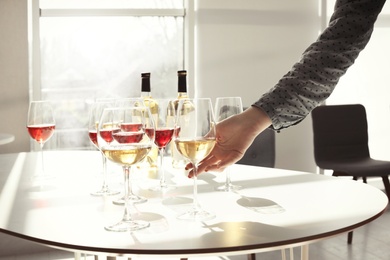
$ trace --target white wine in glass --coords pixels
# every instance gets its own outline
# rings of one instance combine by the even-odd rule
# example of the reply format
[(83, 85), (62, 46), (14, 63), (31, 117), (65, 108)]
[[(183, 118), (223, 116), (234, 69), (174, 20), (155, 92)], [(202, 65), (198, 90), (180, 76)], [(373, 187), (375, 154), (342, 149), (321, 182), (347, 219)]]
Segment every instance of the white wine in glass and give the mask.
[[(216, 99), (215, 108), (215, 114), (217, 123), (239, 113), (243, 112), (242, 101), (240, 97), (220, 97)], [(232, 184), (230, 174), (230, 167), (228, 167), (223, 171), (226, 175), (225, 183), (222, 185), (216, 187), (215, 189), (219, 191), (234, 191), (239, 190), (242, 186)]]
[[(142, 220), (134, 220), (130, 212), (132, 204), (129, 198), (130, 177), (131, 167), (145, 158), (151, 149), (154, 141), (154, 124), (152, 120), (146, 121), (145, 118), (151, 118), (149, 109), (142, 107), (118, 107), (116, 108), (108, 108), (103, 111), (98, 128), (98, 146), (105, 156), (111, 161), (122, 166), (125, 180), (124, 187), (124, 211), (122, 219), (117, 223), (105, 227), (106, 230), (120, 232), (133, 231), (145, 228), (149, 226), (149, 222)], [(145, 131), (146, 127), (149, 130), (147, 135)]]
[(38, 142), (40, 146), (41, 156), (42, 169), (41, 173), (33, 177), (37, 179), (45, 179), (52, 176), (48, 175), (45, 171), (44, 167), (43, 150), (44, 144), (51, 138), (54, 133), (55, 127), (55, 121), (54, 116), (53, 109), (49, 101), (32, 101), (29, 105), (27, 124), (27, 129), (29, 134), (31, 138)]
[(180, 219), (201, 221), (214, 218), (215, 215), (203, 209), (198, 202), (197, 193), (197, 170), (199, 162), (207, 156), (212, 150), (216, 142), (216, 131), (212, 103), (210, 98), (201, 98), (197, 99), (180, 99), (177, 111), (176, 122), (175, 144), (179, 153), (189, 160), (193, 165), (193, 170), (194, 174), (193, 179), (193, 201), (191, 209), (177, 216)]
[[(144, 100), (141, 98), (120, 98), (116, 99), (114, 107), (124, 108), (125, 107), (145, 107)], [(144, 197), (136, 194), (133, 192), (133, 188), (132, 181), (129, 181), (128, 194), (128, 199), (130, 203), (142, 203), (147, 202), (147, 198)], [(123, 123), (122, 127), (125, 131), (126, 130), (130, 131), (135, 129), (136, 131), (139, 127), (139, 125), (134, 125), (130, 124), (126, 126)], [(117, 199), (113, 200), (113, 203), (117, 205), (124, 205), (125, 201), (124, 195)], [(148, 155), (147, 155), (143, 161), (147, 160), (151, 153), (150, 151)], [(131, 171), (137, 170), (132, 167)], [(132, 175), (132, 173), (129, 174)]]

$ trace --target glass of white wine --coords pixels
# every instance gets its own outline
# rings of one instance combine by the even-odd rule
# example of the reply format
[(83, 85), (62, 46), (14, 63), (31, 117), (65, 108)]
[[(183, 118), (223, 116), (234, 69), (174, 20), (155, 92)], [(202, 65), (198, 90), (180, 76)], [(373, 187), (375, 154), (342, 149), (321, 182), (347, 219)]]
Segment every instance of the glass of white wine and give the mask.
[[(242, 101), (240, 97), (217, 97), (215, 105), (215, 114), (217, 123), (239, 113), (243, 112)], [(226, 175), (225, 183), (222, 185), (216, 187), (215, 189), (219, 191), (234, 191), (239, 190), (242, 186), (232, 184), (230, 174), (230, 168), (228, 167), (223, 171)]]
[[(114, 107), (120, 107), (118, 108), (129, 107), (146, 107), (142, 98), (119, 98), (115, 100), (115, 104)], [(129, 180), (128, 195), (128, 199), (130, 203), (143, 203), (147, 202), (147, 198), (144, 197), (137, 194), (133, 192), (133, 186), (134, 182), (131, 180), (130, 182)], [(125, 201), (124, 195), (114, 200), (113, 199), (113, 203), (117, 205), (124, 205)], [(127, 127), (127, 130), (132, 130), (132, 129), (134, 125), (130, 124), (128, 126), (124, 125), (122, 125), (122, 129)], [(147, 160), (150, 155), (152, 151), (145, 157), (144, 161)], [(132, 168), (133, 173), (129, 173), (134, 176), (134, 171), (138, 169)], [(135, 124), (135, 129), (137, 129), (137, 127)]]
[(200, 98), (196, 99), (180, 99), (177, 111), (176, 122), (175, 144), (179, 152), (192, 163), (194, 176), (193, 177), (193, 201), (191, 209), (179, 215), (178, 218), (188, 220), (197, 220), (201, 221), (214, 218), (215, 215), (203, 209), (200, 205), (197, 198), (197, 170), (199, 162), (207, 156), (212, 150), (216, 142), (216, 130), (213, 109), (211, 99), (207, 98)]
[[(139, 230), (150, 226), (149, 222), (140, 219), (134, 220), (130, 214), (132, 203), (130, 203), (128, 194), (129, 192), (131, 167), (145, 158), (151, 149), (154, 142), (155, 130), (153, 120), (145, 120), (151, 118), (149, 110), (145, 107), (116, 107), (105, 109), (99, 121), (98, 132), (98, 146), (105, 156), (111, 161), (122, 166), (125, 180), (124, 187), (124, 213), (122, 219), (118, 222), (112, 225), (104, 227), (106, 230), (122, 232)], [(146, 134), (145, 129), (148, 129)]]

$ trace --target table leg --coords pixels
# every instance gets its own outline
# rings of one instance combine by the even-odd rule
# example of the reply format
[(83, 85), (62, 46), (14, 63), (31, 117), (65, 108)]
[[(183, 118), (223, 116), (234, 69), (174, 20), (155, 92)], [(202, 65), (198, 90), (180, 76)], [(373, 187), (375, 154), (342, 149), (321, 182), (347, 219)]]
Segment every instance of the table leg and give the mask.
[(75, 252), (74, 255), (74, 259), (77, 260), (81, 260), (81, 253)]
[(294, 260), (294, 249), (292, 246), (289, 251), (290, 251), (290, 260)]
[(309, 260), (309, 246), (308, 244), (306, 245), (301, 246), (301, 260)]
[(256, 254), (254, 253), (250, 254), (247, 255), (247, 260), (256, 260)]
[(281, 249), (282, 260), (286, 260), (286, 254), (285, 249)]

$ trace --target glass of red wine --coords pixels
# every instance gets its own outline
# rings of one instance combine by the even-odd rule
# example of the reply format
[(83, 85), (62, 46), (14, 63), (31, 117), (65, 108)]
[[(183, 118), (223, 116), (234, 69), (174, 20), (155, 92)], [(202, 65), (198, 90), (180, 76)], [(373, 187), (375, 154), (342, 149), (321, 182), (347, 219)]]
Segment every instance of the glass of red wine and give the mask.
[(27, 124), (27, 129), (30, 136), (34, 140), (39, 144), (41, 153), (42, 172), (34, 177), (36, 178), (45, 179), (49, 177), (45, 172), (44, 166), (43, 151), (43, 147), (45, 143), (51, 138), (54, 132), (55, 128), (55, 122), (53, 110), (51, 103), (48, 101), (32, 101), (29, 105)]
[[(122, 166), (125, 180), (124, 187), (124, 211), (122, 219), (117, 223), (105, 227), (106, 230), (120, 232), (133, 231), (145, 228), (150, 225), (148, 221), (133, 218), (131, 214), (131, 208), (132, 204), (128, 195), (130, 184), (130, 177), (131, 167), (137, 163), (143, 160), (151, 149), (154, 141), (154, 121), (145, 119), (151, 118), (149, 110), (145, 107), (118, 107), (114, 108), (108, 108), (103, 111), (98, 128), (98, 146), (107, 159)], [(148, 134), (145, 133), (145, 129), (148, 129)]]
[[(175, 133), (175, 118), (176, 114), (175, 107), (173, 100), (167, 99), (156, 99), (157, 109), (154, 105), (152, 110), (156, 112), (151, 115), (154, 119), (155, 125), (155, 136), (154, 143), (158, 150), (158, 175), (160, 178), (159, 185), (151, 188), (153, 190), (163, 191), (169, 189), (175, 188), (175, 186), (167, 182), (165, 174), (164, 165), (165, 148), (171, 141)], [(146, 129), (147, 134), (149, 129)]]
[[(91, 192), (91, 195), (98, 196), (111, 195), (115, 195), (120, 193), (119, 191), (109, 188), (107, 180), (108, 175), (107, 170), (107, 160), (106, 158), (99, 148), (97, 141), (97, 130), (100, 118), (104, 109), (109, 107), (113, 107), (115, 103), (113, 99), (99, 99), (92, 104), (89, 116), (88, 130), (89, 138), (91, 142), (101, 153), (102, 157), (102, 161), (103, 171), (102, 176), (103, 180), (100, 189)], [(107, 133), (108, 138), (107, 141), (109, 141), (110, 135)]]

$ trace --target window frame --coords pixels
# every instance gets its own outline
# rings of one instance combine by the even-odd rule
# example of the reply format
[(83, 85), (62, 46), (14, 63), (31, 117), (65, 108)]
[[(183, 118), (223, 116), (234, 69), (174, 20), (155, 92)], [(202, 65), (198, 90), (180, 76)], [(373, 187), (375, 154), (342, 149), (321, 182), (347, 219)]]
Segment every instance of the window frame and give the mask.
[(163, 16), (178, 16), (183, 17), (184, 21), (184, 51), (184, 67), (189, 73), (188, 82), (190, 87), (189, 92), (194, 91), (195, 82), (194, 78), (195, 58), (195, 52), (194, 48), (195, 44), (195, 3), (191, 0), (184, 0), (184, 9), (153, 9), (149, 8), (143, 9), (136, 9), (126, 8), (122, 9), (102, 8), (90, 9), (92, 8), (80, 9), (44, 9), (40, 8), (40, 0), (29, 0), (29, 33), (28, 37), (29, 41), (29, 94), (30, 100), (39, 100), (42, 98), (41, 83), (41, 61), (40, 38), (40, 17), (65, 17), (88, 16)]

